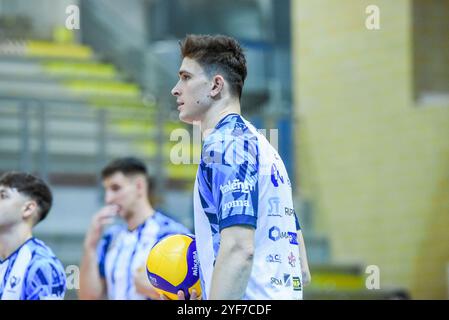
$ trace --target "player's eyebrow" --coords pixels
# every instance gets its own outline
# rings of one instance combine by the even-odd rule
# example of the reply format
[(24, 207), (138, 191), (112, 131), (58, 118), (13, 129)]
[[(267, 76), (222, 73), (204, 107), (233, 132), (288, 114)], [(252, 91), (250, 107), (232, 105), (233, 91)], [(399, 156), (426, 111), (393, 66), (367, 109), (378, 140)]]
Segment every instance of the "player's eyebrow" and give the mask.
[(185, 70), (179, 70), (178, 74), (180, 75), (178, 76), (182, 76), (184, 74), (193, 75), (191, 73)]

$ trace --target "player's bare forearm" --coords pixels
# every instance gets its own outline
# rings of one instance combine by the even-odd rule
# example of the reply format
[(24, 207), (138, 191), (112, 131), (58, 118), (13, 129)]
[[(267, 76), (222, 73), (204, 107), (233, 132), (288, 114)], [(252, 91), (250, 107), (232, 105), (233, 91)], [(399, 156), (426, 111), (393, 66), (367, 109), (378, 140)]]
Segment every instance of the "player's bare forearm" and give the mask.
[(80, 273), (80, 283), (79, 298), (83, 300), (96, 300), (104, 298), (105, 289), (105, 285), (99, 273), (97, 262), (97, 258), (96, 251), (91, 249), (85, 249), (83, 257), (81, 262)]
[(298, 236), (299, 248), (299, 256), (301, 264), (302, 279), (304, 285), (308, 285), (311, 281), (311, 276), (309, 268), (306, 249), (301, 229), (297, 231)]
[(103, 299), (106, 291), (105, 281), (101, 278), (98, 267), (97, 246), (100, 240), (103, 228), (107, 225), (113, 222), (114, 217), (117, 215), (117, 207), (112, 205), (104, 207), (94, 215), (84, 241), (84, 252), (81, 264), (80, 273), (80, 288), (79, 293), (80, 299)]
[(254, 229), (242, 226), (235, 226), (224, 229), (221, 233), (220, 247), (213, 273), (209, 300), (231, 300), (242, 299), (245, 293), (252, 268), (254, 252)]

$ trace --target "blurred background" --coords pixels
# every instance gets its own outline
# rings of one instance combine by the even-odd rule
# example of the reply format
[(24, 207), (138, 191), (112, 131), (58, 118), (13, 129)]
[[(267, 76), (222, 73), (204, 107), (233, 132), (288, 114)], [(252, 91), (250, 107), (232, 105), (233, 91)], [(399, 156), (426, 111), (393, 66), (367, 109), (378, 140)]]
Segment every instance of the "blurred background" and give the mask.
[[(242, 100), (242, 114), (258, 128), (278, 130), (278, 148), (292, 180), (296, 210), (302, 225), (311, 267), (312, 283), (305, 291), (305, 299), (449, 299), (449, 0), (346, 0), (342, 1), (322, 0), (182, 0), (0, 0), (0, 172), (19, 170), (36, 173), (50, 183), (55, 197), (54, 207), (48, 218), (36, 228), (35, 235), (47, 243), (66, 266), (79, 265), (84, 235), (93, 215), (104, 203), (99, 173), (102, 167), (116, 156), (134, 155), (144, 159), (156, 183), (157, 207), (189, 227), (193, 227), (192, 189), (197, 165), (176, 165), (169, 162), (170, 150), (178, 141), (170, 141), (170, 133), (177, 128), (193, 129), (179, 122), (175, 102), (169, 91), (177, 81), (177, 71), (181, 62), (178, 43), (187, 33), (224, 34), (237, 38), (246, 51), (249, 75), (245, 84)], [(370, 4), (379, 8), (379, 29), (371, 30), (365, 25), (370, 15), (366, 10)], [(66, 29), (66, 21), (73, 12), (65, 10), (71, 5), (79, 7), (80, 29)], [(380, 289), (369, 289), (371, 270), (369, 266), (379, 267)], [(67, 291), (66, 299), (77, 299), (75, 289)], [(200, 151), (200, 145), (192, 142), (192, 157)]]

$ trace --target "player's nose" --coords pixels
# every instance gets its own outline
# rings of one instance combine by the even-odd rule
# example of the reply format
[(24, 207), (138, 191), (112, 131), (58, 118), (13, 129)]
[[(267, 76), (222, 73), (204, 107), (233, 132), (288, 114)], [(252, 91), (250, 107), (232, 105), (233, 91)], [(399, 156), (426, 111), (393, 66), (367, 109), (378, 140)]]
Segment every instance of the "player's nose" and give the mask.
[(105, 203), (108, 205), (114, 204), (114, 196), (112, 192), (106, 192), (105, 197)]
[(179, 84), (178, 82), (172, 89), (171, 92), (172, 95), (176, 97), (179, 96), (180, 96)]

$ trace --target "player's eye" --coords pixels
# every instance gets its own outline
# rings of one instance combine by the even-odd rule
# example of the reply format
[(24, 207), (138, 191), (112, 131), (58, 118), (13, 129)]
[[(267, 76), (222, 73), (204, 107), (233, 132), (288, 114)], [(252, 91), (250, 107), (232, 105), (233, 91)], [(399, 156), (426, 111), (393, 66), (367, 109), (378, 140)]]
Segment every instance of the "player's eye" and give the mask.
[(111, 190), (115, 192), (120, 190), (121, 189), (120, 186), (116, 185), (113, 185), (111, 188)]
[(182, 80), (186, 80), (190, 79), (190, 76), (185, 74), (184, 73), (181, 77)]

